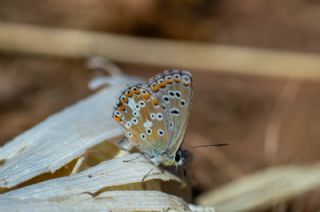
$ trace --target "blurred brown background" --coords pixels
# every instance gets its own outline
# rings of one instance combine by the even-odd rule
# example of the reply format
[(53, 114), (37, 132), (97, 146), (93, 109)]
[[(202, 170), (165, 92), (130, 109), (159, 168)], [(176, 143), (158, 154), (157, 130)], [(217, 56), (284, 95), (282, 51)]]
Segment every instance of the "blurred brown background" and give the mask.
[[(305, 164), (317, 162), (320, 157), (320, 98), (320, 85), (317, 79), (311, 80), (266, 77), (243, 74), (231, 74), (220, 72), (191, 70), (194, 76), (194, 85), (195, 93), (190, 126), (184, 146), (214, 143), (229, 143), (230, 147), (194, 150), (194, 159), (190, 170), (195, 189), (198, 194), (267, 167), (288, 164)], [(204, 0), (171, 1), (167, 0), (159, 1), (139, 0), (135, 1), (117, 0), (104, 1), (100, 0), (73, 0), (67, 1), (55, 0), (33, 1), (2, 0), (0, 4), (0, 21), (31, 24), (55, 27), (60, 27), (147, 37), (165, 38), (189, 41), (199, 41), (236, 46), (245, 46), (269, 49), (320, 53), (320, 2), (315, 0), (253, 1), (249, 0), (239, 1)], [(94, 74), (86, 65), (86, 60), (23, 54), (16, 54), (0, 51), (0, 145), (4, 143), (52, 114), (90, 94), (87, 84)], [(320, 208), (318, 191), (313, 191), (282, 204), (281, 208), (285, 211), (312, 211)], [(125, 73), (148, 78), (168, 67), (154, 67), (150, 65), (125, 64), (118, 64)], [(270, 210), (281, 210), (276, 207)]]

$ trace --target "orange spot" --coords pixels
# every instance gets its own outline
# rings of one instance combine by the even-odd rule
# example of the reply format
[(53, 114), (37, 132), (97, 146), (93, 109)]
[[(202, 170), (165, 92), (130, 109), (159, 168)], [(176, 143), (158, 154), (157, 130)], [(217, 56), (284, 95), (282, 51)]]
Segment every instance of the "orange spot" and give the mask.
[(159, 90), (159, 86), (157, 84), (153, 84), (155, 85), (152, 85), (152, 89), (155, 93), (156, 92)]
[(126, 108), (125, 105), (122, 104), (118, 106), (120, 107), (116, 108), (120, 111), (125, 111)]
[(190, 86), (192, 84), (190, 83), (184, 83), (185, 86)]
[(126, 94), (127, 97), (132, 97), (133, 95), (133, 94), (129, 89), (128, 92)]
[(166, 82), (165, 81), (159, 84), (160, 88), (164, 88), (166, 86)]
[(147, 100), (150, 98), (150, 94), (148, 93), (147, 93), (143, 95), (143, 97), (146, 101)]
[(134, 94), (140, 94), (140, 90), (138, 89), (134, 89), (136, 90), (132, 90)]
[(116, 122), (120, 122), (121, 120), (121, 118), (120, 117), (115, 115), (114, 118), (114, 119)]
[(173, 79), (170, 79), (166, 80), (167, 85), (168, 84), (171, 84), (173, 81)]
[(128, 103), (128, 98), (126, 97), (123, 99), (121, 99), (121, 103), (126, 104), (124, 103)]
[(159, 105), (159, 101), (157, 99), (153, 99), (152, 102), (152, 104), (156, 106)]
[(179, 79), (175, 79), (176, 84), (177, 83), (180, 83), (182, 81)]

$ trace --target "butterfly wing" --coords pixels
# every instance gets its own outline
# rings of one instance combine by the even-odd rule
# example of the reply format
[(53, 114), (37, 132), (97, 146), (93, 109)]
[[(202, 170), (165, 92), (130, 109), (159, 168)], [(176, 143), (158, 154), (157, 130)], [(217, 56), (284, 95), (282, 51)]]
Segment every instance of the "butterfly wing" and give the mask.
[(167, 127), (169, 135), (169, 141), (166, 152), (169, 156), (175, 154), (182, 144), (187, 127), (190, 114), (193, 90), (192, 85), (192, 76), (190, 72), (184, 71), (172, 70), (174, 71), (166, 71), (163, 73), (158, 75), (154, 78), (149, 81), (149, 87), (153, 95), (157, 97), (160, 100), (163, 111), (164, 109)]
[(160, 105), (160, 101), (146, 89), (139, 86), (133, 86), (126, 89), (122, 94), (113, 115), (114, 119), (122, 126), (129, 141), (142, 152), (146, 154), (150, 157), (155, 157), (165, 151), (168, 145), (169, 140), (164, 111)]

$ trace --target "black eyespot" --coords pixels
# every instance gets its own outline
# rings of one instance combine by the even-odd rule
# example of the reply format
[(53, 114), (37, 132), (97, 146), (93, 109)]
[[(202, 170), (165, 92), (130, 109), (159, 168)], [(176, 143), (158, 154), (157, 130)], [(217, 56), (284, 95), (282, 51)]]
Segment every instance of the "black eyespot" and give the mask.
[(141, 107), (145, 106), (145, 103), (143, 101), (141, 101), (139, 102), (140, 106), (143, 106)]
[(158, 133), (161, 137), (162, 136), (164, 135), (164, 131), (160, 129), (159, 131), (158, 129)]
[(173, 115), (179, 115), (180, 113), (178, 109), (174, 108), (175, 109), (171, 109), (170, 113)]
[(168, 96), (164, 96), (163, 99), (165, 102), (169, 102), (169, 97)]
[(132, 118), (132, 123), (137, 124), (137, 122), (138, 122), (136, 118), (134, 118), (133, 120)]
[(176, 153), (175, 157), (175, 161), (178, 162), (179, 162), (181, 158), (180, 155), (181, 154)]
[(137, 104), (135, 105), (136, 109), (139, 109), (139, 105)]
[(178, 98), (182, 97), (181, 96), (181, 93), (177, 91), (175, 93)]
[(175, 93), (173, 91), (169, 91), (169, 95), (173, 97), (175, 96)]
[(184, 106), (185, 105), (185, 101), (183, 100), (180, 102), (181, 106)]
[(145, 140), (146, 139), (146, 135), (143, 133), (141, 134), (140, 135), (141, 139)]
[(167, 110), (166, 109), (165, 105), (162, 105), (163, 110)]

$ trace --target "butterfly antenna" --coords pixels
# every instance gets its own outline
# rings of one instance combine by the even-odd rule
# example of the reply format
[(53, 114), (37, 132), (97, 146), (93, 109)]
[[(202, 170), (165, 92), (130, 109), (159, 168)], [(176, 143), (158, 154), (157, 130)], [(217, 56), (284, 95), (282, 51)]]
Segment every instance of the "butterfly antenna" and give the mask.
[(189, 149), (201, 148), (208, 147), (214, 147), (227, 146), (230, 144), (226, 143), (222, 143), (220, 144), (213, 144), (203, 145), (199, 145), (193, 146), (190, 148)]

